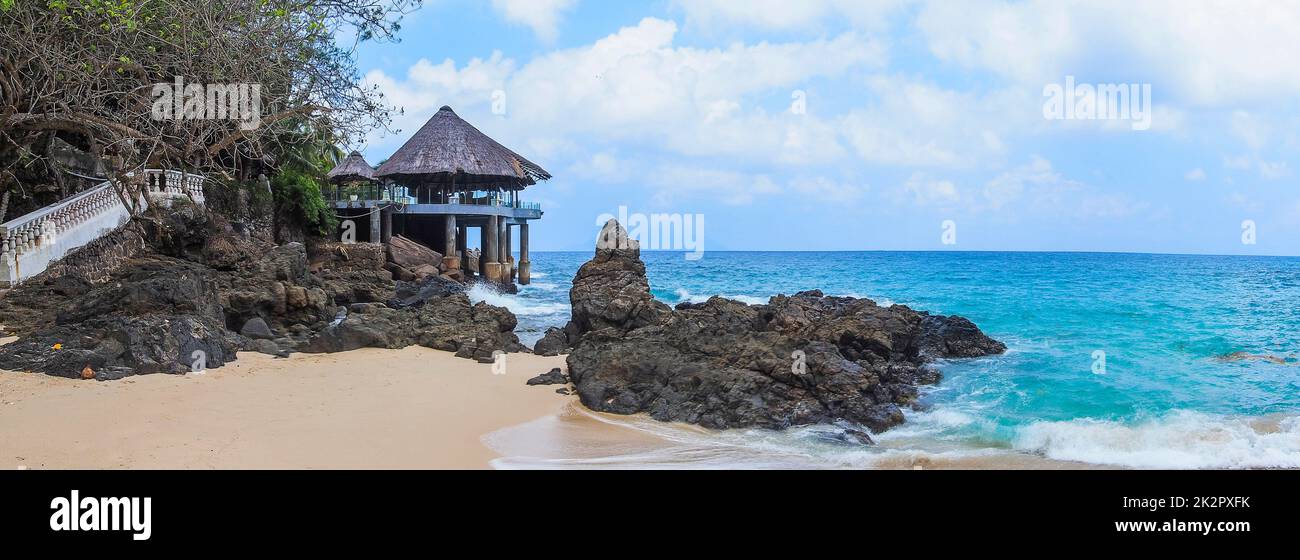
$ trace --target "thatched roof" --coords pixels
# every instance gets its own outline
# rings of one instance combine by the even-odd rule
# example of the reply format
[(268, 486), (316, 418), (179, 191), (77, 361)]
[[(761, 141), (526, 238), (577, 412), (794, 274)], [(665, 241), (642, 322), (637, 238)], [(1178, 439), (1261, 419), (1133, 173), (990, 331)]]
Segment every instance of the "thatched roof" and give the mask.
[(358, 151), (352, 151), (341, 163), (327, 174), (327, 178), (336, 183), (355, 181), (376, 181), (375, 170)]
[(540, 167), (498, 143), (456, 115), (450, 107), (444, 106), (376, 171), (376, 176), (401, 182), (408, 186), (427, 185), (449, 186), (454, 182), (457, 188), (500, 189), (516, 190), (550, 178), (550, 174)]

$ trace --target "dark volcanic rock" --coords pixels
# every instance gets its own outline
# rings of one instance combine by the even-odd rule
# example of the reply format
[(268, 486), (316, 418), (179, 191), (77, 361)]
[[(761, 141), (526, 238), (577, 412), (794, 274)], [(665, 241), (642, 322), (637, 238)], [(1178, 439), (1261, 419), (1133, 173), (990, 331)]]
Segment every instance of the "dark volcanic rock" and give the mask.
[(527, 351), (513, 332), (518, 320), (508, 310), (482, 303), (471, 305), (465, 293), (454, 293), (446, 296), (429, 298), (419, 307), (394, 309), (378, 304), (354, 304), (343, 319), (316, 334), (301, 350), (310, 353), (347, 351), (365, 347), (398, 348), (415, 345), (454, 352), (460, 357), (490, 360), (494, 351), (517, 352)]
[(94, 370), (96, 380), (116, 379), (129, 374), (168, 373), (178, 374), (192, 371), (196, 361), (201, 359), (205, 368), (218, 367), (235, 358), (236, 340), (220, 327), (191, 316), (151, 314), (137, 317), (118, 317), (98, 318), (74, 325), (64, 325), (38, 331), (0, 348), (0, 369), (41, 372), (64, 377), (81, 378), (80, 372), (87, 366)]
[(555, 368), (545, 373), (536, 376), (530, 379), (525, 383), (528, 385), (556, 385), (569, 383), (569, 377), (564, 374), (560, 368)]
[(257, 339), (262, 339), (269, 340), (275, 338), (270, 328), (262, 318), (258, 317), (254, 317), (246, 322), (240, 330), (240, 334), (246, 337)]
[(212, 271), (198, 264), (167, 257), (151, 257), (138, 260), (105, 283), (90, 288), (57, 311), (54, 325), (39, 328), (15, 342), (0, 348), (0, 369), (36, 371), (67, 377), (81, 377), (80, 372), (87, 366), (94, 370), (96, 379), (111, 379), (130, 373), (187, 373), (199, 359), (205, 367), (217, 367), (235, 358), (239, 338), (224, 328), (222, 307), (219, 303), (217, 282)]
[(567, 360), (571, 378), (584, 405), (595, 410), (624, 414), (644, 412), (662, 421), (684, 421), (712, 428), (759, 427), (781, 429), (796, 425), (847, 421), (880, 432), (904, 421), (900, 405), (910, 405), (918, 397), (917, 384), (937, 382), (938, 372), (924, 365), (929, 358), (970, 357), (999, 353), (1006, 349), (963, 318), (934, 316), (897, 305), (884, 308), (867, 299), (825, 296), (818, 290), (773, 298), (765, 305), (748, 305), (719, 297), (673, 310), (651, 298), (636, 244), (620, 244), (621, 228), (613, 223), (605, 227), (615, 241), (597, 249), (595, 258), (580, 269), (572, 290), (573, 318), (565, 330), (567, 339), (576, 342)]
[(566, 332), (562, 329), (552, 327), (547, 329), (543, 336), (534, 346), (533, 353), (542, 356), (556, 356), (567, 352), (571, 347)]
[(294, 351), (331, 352), (366, 347), (398, 348), (414, 344), (450, 351), (467, 358), (490, 358), (494, 351), (527, 352), (513, 333), (517, 318), (507, 310), (482, 303), (472, 306), (460, 283), (433, 275), (419, 283), (395, 284), (391, 274), (383, 269), (385, 257), (383, 246), (368, 244), (322, 244), (313, 249), (311, 262), (303, 243), (274, 244), (240, 231), (195, 205), (178, 204), (140, 224), (150, 245), (141, 253), (112, 270), (108, 281), (92, 283), (74, 276), (36, 277), (0, 296), (0, 312), (5, 328), (24, 337), (0, 348), (0, 368), (44, 372), (74, 378), (89, 370), (97, 380), (144, 373), (186, 373), (197, 367), (216, 368), (233, 359), (241, 349), (282, 356)]
[(597, 250), (595, 258), (580, 267), (569, 294), (572, 306), (572, 323), (582, 332), (611, 328), (624, 331), (654, 324), (671, 312), (671, 308), (651, 296), (644, 264), (640, 259), (638, 241), (628, 238), (626, 230), (614, 220), (609, 220), (602, 230), (599, 244), (604, 247)]
[(412, 282), (398, 281), (395, 293), (395, 298), (389, 302), (389, 306), (396, 308), (421, 306), (430, 299), (448, 296), (453, 294), (466, 292), (465, 285), (441, 276), (431, 276), (420, 282)]

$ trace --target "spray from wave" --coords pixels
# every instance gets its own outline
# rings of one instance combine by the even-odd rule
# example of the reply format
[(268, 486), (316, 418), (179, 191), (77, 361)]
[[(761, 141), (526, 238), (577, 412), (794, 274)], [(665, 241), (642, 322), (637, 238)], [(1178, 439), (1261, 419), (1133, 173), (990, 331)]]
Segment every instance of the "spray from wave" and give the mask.
[(569, 306), (561, 303), (532, 300), (513, 295), (500, 292), (483, 283), (473, 285), (467, 294), (472, 303), (485, 302), (492, 305), (506, 308), (518, 316), (531, 316), (564, 315), (569, 314)]
[[(694, 294), (683, 288), (679, 288), (675, 290), (676, 299), (675, 303), (687, 302), (696, 304), (706, 302), (711, 296)], [(741, 302), (750, 305), (768, 304), (768, 298), (748, 295), (731, 295), (723, 294), (721, 297)]]

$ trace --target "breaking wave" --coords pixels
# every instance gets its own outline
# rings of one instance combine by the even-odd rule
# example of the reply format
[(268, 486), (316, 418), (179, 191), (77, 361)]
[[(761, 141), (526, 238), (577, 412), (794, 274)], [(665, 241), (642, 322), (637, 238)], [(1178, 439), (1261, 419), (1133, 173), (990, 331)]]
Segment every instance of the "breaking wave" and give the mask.
[(1035, 422), (1020, 429), (1013, 442), (1014, 449), (1040, 454), (1048, 458), (1136, 468), (1300, 468), (1300, 416), (1229, 417), (1188, 411), (1176, 411), (1157, 418), (1131, 423), (1087, 419), (1053, 422)]

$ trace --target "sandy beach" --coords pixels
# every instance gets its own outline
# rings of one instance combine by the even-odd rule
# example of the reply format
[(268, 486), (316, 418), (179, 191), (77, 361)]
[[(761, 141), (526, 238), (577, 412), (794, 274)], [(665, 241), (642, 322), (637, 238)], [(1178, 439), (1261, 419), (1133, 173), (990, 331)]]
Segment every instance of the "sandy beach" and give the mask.
[(505, 374), (493, 374), (492, 367), (420, 346), (400, 350), (364, 349), (346, 353), (318, 355), (296, 354), (286, 360), (244, 351), (234, 363), (201, 374), (137, 376), (110, 382), (83, 381), (30, 373), (0, 371), (0, 469), (482, 469), (498, 456), (480, 441), (484, 434), (559, 413), (573, 397), (556, 394), (557, 386), (526, 386), (525, 380), (555, 367), (564, 367), (564, 358), (514, 354), (507, 356)]

